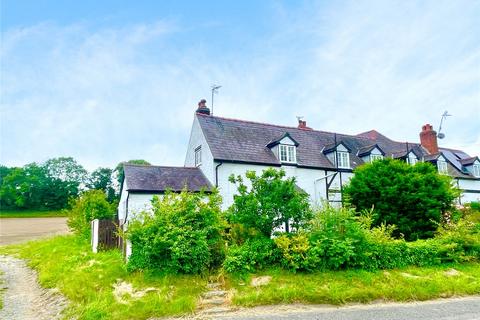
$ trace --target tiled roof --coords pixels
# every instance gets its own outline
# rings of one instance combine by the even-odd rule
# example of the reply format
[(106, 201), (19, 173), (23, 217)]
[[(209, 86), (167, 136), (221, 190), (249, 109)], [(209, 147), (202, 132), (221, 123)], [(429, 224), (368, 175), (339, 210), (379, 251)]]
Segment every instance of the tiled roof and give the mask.
[(204, 188), (209, 191), (213, 188), (199, 168), (185, 167), (176, 167), (156, 166), (144, 165), (124, 164), (124, 168), (126, 184), (129, 192), (141, 191), (146, 192), (163, 192), (169, 189), (173, 191), (182, 191), (186, 186), (188, 191), (197, 192)]
[(372, 150), (374, 150), (376, 147), (384, 156), (385, 154), (381, 148), (380, 148), (376, 143), (369, 146), (362, 147), (358, 149), (357, 153), (359, 157), (362, 157), (370, 154)]
[(479, 158), (475, 156), (476, 157), (471, 157), (459, 160), (460, 163), (465, 166), (471, 165), (477, 160), (479, 160)]
[[(336, 167), (321, 150), (335, 144), (335, 137), (337, 144), (342, 142), (350, 151), (350, 160), (352, 169), (364, 163), (362, 159), (356, 155), (360, 149), (376, 145), (384, 152), (386, 157), (392, 157), (392, 155), (406, 154), (412, 150), (420, 159), (429, 153), (417, 143), (396, 142), (390, 139), (374, 130), (354, 136), (315, 130), (303, 130), (296, 127), (282, 126), (206, 115), (196, 114), (205, 137), (215, 160), (252, 163), (276, 166), (280, 165), (279, 161), (267, 145), (288, 133), (298, 144), (296, 152), (298, 166), (328, 169), (332, 169)], [(442, 152), (456, 170), (456, 176), (463, 177), (470, 177), (467, 173), (463, 172), (459, 159), (467, 158), (470, 156), (458, 150), (441, 148)]]

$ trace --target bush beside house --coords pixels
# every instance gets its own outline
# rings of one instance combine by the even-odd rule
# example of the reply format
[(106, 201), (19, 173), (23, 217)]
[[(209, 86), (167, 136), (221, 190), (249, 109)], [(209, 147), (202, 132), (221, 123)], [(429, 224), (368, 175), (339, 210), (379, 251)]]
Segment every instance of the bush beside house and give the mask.
[[(179, 193), (168, 193), (161, 199), (156, 196), (153, 202), (153, 213), (143, 213), (130, 223), (126, 234), (134, 249), (128, 263), (129, 270), (148, 269), (158, 269), (175, 273), (202, 273), (210, 269), (222, 266), (225, 271), (233, 273), (252, 272), (256, 270), (273, 266), (295, 271), (335, 270), (352, 268), (372, 270), (397, 268), (409, 266), (433, 266), (448, 262), (478, 261), (480, 257), (480, 224), (470, 219), (472, 207), (454, 213), (451, 220), (442, 222), (440, 218), (446, 209), (453, 210), (451, 205), (456, 191), (445, 177), (440, 176), (427, 165), (405, 166), (397, 161), (385, 160), (360, 168), (359, 180), (349, 185), (348, 194), (357, 208), (334, 208), (326, 204), (320, 209), (313, 211), (308, 204), (307, 196), (295, 187), (295, 178), (286, 178), (284, 172), (271, 169), (265, 170), (260, 176), (250, 171), (245, 175), (249, 181), (245, 183), (241, 177), (231, 177), (231, 182), (237, 184), (238, 192), (231, 207), (225, 214), (225, 221), (220, 208), (221, 198), (215, 190), (212, 194), (183, 192)], [(377, 186), (370, 180), (375, 173), (386, 176), (389, 171), (396, 183), (405, 183), (403, 191), (385, 182), (388, 191), (376, 193), (369, 189)], [(407, 198), (411, 206), (402, 211), (398, 201), (393, 199), (394, 192), (405, 192), (401, 197)], [(377, 201), (367, 202), (353, 186), (357, 187)], [(372, 210), (358, 212), (359, 203)], [(420, 191), (414, 200), (415, 193), (409, 192), (415, 187)], [(393, 214), (387, 215), (389, 200)], [(403, 229), (392, 223), (393, 216)], [(414, 241), (409, 241), (417, 238), (428, 238)], [(286, 224), (285, 230), (279, 230)]]

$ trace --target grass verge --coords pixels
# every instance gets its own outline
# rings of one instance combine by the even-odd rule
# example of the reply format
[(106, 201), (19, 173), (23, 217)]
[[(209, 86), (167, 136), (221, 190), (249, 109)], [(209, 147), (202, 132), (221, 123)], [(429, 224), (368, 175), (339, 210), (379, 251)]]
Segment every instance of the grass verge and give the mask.
[[(177, 315), (194, 312), (199, 295), (206, 290), (207, 277), (179, 275), (166, 275), (161, 273), (149, 272), (127, 273), (119, 251), (102, 252), (97, 254), (91, 252), (88, 241), (72, 235), (68, 235), (16, 245), (0, 247), (0, 254), (10, 254), (28, 260), (29, 265), (38, 271), (41, 286), (58, 288), (72, 302), (65, 313), (65, 318), (92, 319), (146, 319), (152, 317)], [(226, 275), (226, 287), (234, 290), (232, 304), (242, 306), (250, 306), (293, 303), (340, 304), (355, 302), (365, 303), (381, 299), (387, 301), (407, 301), (476, 294), (480, 294), (480, 263), (470, 263), (468, 264), (455, 264), (424, 268), (414, 267), (397, 270), (379, 271), (375, 272), (359, 270), (318, 272), (310, 274), (294, 273), (278, 269), (270, 269), (257, 274), (244, 276)], [(272, 280), (267, 285), (253, 288), (250, 284), (252, 278), (258, 276), (271, 276)], [(114, 294), (114, 286), (119, 283), (125, 284), (123, 294)], [(129, 284), (134, 289), (129, 291)]]
[(0, 218), (24, 218), (45, 217), (66, 217), (65, 212), (64, 214), (61, 210), (55, 211), (50, 211), (28, 210), (24, 211), (6, 210), (0, 210)]
[[(80, 319), (146, 319), (153, 316), (165, 316), (189, 313), (195, 310), (197, 298), (205, 288), (207, 280), (197, 276), (166, 275), (159, 273), (127, 273), (120, 252), (116, 251), (103, 252), (96, 254), (92, 253), (88, 241), (72, 235), (59, 236), (46, 240), (35, 241), (24, 244), (0, 247), (0, 254), (7, 254), (14, 255), (27, 260), (29, 265), (38, 271), (40, 284), (45, 287), (58, 288), (72, 302), (65, 313), (66, 319), (74, 316)], [(118, 300), (114, 297), (114, 285), (121, 282), (132, 285), (134, 291), (125, 290), (118, 296), (122, 299)], [(134, 297), (148, 287), (155, 290), (144, 290), (142, 297)]]
[[(296, 274), (282, 270), (275, 269), (242, 278), (233, 276), (229, 280), (229, 286), (235, 289), (236, 293), (233, 298), (232, 303), (236, 305), (248, 307), (262, 305), (297, 303), (322, 304), (332, 304), (337, 305), (354, 302), (368, 303), (376, 300), (391, 301), (405, 301), (424, 300), (457, 296), (480, 294), (480, 263), (470, 263), (461, 265), (455, 264), (432, 267), (411, 267), (398, 270), (378, 271), (374, 272), (361, 270), (331, 271), (308, 274)], [(253, 276), (272, 276), (271, 282), (264, 286), (255, 288), (249, 285)]]

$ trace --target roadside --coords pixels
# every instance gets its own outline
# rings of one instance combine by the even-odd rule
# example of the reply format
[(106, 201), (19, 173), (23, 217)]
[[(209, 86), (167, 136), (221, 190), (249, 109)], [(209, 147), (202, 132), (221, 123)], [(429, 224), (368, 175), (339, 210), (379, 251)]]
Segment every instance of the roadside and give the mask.
[(25, 218), (46, 217), (65, 217), (65, 213), (61, 210), (51, 211), (29, 210), (0, 210), (0, 218)]
[[(330, 271), (311, 273), (294, 273), (283, 270), (273, 269), (246, 276), (236, 276), (220, 273), (211, 279), (197, 275), (175, 275), (158, 272), (128, 272), (119, 252), (115, 250), (95, 254), (91, 252), (87, 239), (69, 235), (17, 245), (1, 247), (0, 254), (14, 255), (29, 261), (29, 265), (39, 272), (40, 285), (59, 289), (72, 302), (65, 315), (77, 316), (81, 319), (147, 319), (164, 316), (182, 316), (187, 318), (195, 313), (199, 319), (215, 318), (230, 319), (232, 314), (205, 314), (218, 307), (217, 311), (264, 305), (274, 305), (269, 310), (282, 310), (285, 304), (303, 303), (313, 305), (328, 304), (330, 309), (337, 309), (333, 305), (349, 305), (353, 303), (370, 303), (400, 301), (405, 302), (480, 294), (480, 263), (450, 264), (432, 267), (413, 267), (384, 271), (366, 271), (362, 270)], [(261, 309), (255, 308), (240, 312), (237, 316), (251, 316), (248, 311), (256, 312)], [(248, 318), (238, 319), (283, 319), (279, 317)], [(301, 306), (309, 311), (311, 306)], [(289, 319), (305, 319), (297, 316)], [(311, 319), (317, 319), (313, 313)]]
[(36, 272), (27, 267), (24, 261), (12, 257), (0, 255), (0, 275), (3, 291), (2, 293), (3, 307), (0, 311), (0, 319), (21, 320), (49, 320), (60, 319), (62, 311), (67, 304), (67, 300), (59, 294), (58, 289), (46, 289), (39, 286)]
[(68, 218), (62, 217), (55, 217), (50, 218), (16, 218), (0, 219), (0, 245), (5, 245), (24, 242), (30, 240), (41, 238), (54, 235), (67, 234), (69, 231), (66, 222)]
[(229, 319), (242, 320), (274, 320), (278, 319), (293, 320), (336, 320), (340, 319), (345, 320), (361, 320), (365, 319), (376, 320), (397, 320), (412, 319), (435, 320), (476, 320), (480, 319), (480, 296), (471, 296), (473, 297), (443, 299), (421, 302), (399, 303), (377, 303), (362, 305), (354, 305), (338, 307), (325, 305), (285, 305), (262, 307), (258, 307), (225, 314), (212, 315), (207, 317), (198, 317), (195, 319), (206, 319), (225, 320)]

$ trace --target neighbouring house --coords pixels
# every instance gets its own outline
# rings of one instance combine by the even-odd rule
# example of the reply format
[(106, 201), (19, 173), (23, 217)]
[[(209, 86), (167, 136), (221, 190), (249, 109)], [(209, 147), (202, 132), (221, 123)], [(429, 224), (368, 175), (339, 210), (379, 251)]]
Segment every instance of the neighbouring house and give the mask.
[(298, 126), (292, 127), (212, 116), (202, 99), (194, 116), (184, 167), (168, 167), (125, 165), (125, 174), (119, 207), (119, 218), (121, 222), (128, 221), (134, 212), (148, 208), (153, 195), (163, 193), (167, 189), (179, 191), (186, 186), (189, 191), (198, 191), (203, 187), (210, 191), (213, 186), (217, 187), (223, 199), (223, 208), (230, 207), (237, 188), (228, 181), (229, 175), (244, 175), (247, 170), (260, 171), (269, 167), (284, 169), (288, 176), (295, 176), (298, 187), (308, 193), (313, 204), (319, 204), (325, 200), (333, 204), (340, 204), (342, 200), (342, 189), (352, 176), (355, 168), (363, 164), (387, 157), (403, 160), (413, 165), (420, 161), (430, 162), (437, 167), (440, 173), (452, 176), (454, 182), (463, 192), (459, 202), (461, 203), (480, 200), (480, 161), (478, 157), (473, 157), (460, 150), (438, 147), (437, 134), (429, 124), (423, 126), (420, 135), (420, 143), (394, 141), (374, 130), (354, 135), (349, 135), (315, 130), (307, 126), (306, 121), (299, 120)]

